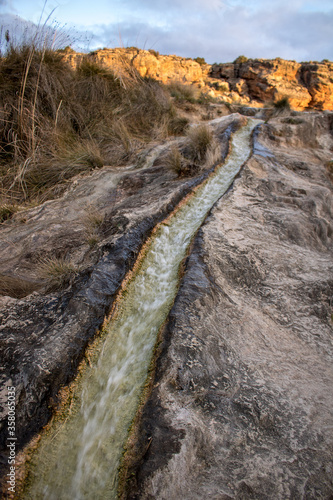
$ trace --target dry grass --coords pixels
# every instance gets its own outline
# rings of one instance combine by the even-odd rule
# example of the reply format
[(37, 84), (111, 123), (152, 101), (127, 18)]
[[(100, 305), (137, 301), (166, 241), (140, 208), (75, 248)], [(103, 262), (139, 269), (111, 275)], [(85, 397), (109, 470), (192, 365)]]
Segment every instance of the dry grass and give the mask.
[(188, 137), (188, 145), (190, 158), (195, 162), (203, 163), (205, 160), (207, 152), (213, 141), (214, 137), (211, 129), (208, 125), (204, 124), (196, 127), (190, 128), (187, 135)]
[(8, 204), (2, 204), (4, 205), (0, 205), (0, 224), (10, 219), (19, 209), (20, 208), (16, 205)]
[(104, 214), (99, 211), (96, 207), (91, 205), (87, 207), (83, 220), (83, 224), (85, 228), (85, 232), (86, 240), (89, 245), (93, 247), (100, 241), (101, 237), (100, 231), (104, 220)]
[(180, 102), (187, 101), (185, 102), (195, 103), (198, 98), (200, 93), (198, 89), (192, 85), (181, 83), (183, 82), (175, 81), (166, 85), (166, 87), (172, 96), (176, 101)]
[(278, 113), (280, 113), (286, 111), (290, 111), (291, 107), (290, 105), (289, 98), (287, 97), (283, 97), (273, 103), (274, 110)]
[(41, 283), (35, 283), (26, 280), (22, 278), (1, 274), (0, 275), (0, 296), (8, 296), (19, 299), (24, 297), (41, 287)]
[(165, 162), (167, 167), (176, 172), (178, 176), (182, 176), (183, 175), (185, 170), (186, 170), (187, 163), (188, 163), (182, 154), (177, 146), (173, 146), (167, 156)]
[(79, 272), (79, 268), (72, 263), (63, 258), (54, 258), (56, 257), (46, 259), (40, 262), (39, 271), (39, 275), (50, 289), (61, 289), (66, 287), (74, 278)]
[(19, 204), (33, 200), (41, 201), (60, 195), (67, 181), (76, 175), (109, 164), (125, 165), (151, 141), (183, 133), (188, 121), (178, 117), (168, 92), (162, 85), (152, 79), (142, 78), (127, 61), (115, 72), (95, 63), (87, 55), (75, 71), (64, 62), (63, 53), (44, 48), (39, 49), (31, 45), (17, 48), (11, 46), (5, 58), (0, 59), (0, 195), (3, 204), (8, 204), (10, 199)]
[(195, 174), (202, 169), (207, 169), (217, 163), (220, 157), (220, 147), (210, 127), (206, 124), (202, 124), (188, 129), (186, 141), (180, 147), (173, 146), (169, 152), (165, 160), (166, 166), (177, 173), (178, 176), (190, 176)]

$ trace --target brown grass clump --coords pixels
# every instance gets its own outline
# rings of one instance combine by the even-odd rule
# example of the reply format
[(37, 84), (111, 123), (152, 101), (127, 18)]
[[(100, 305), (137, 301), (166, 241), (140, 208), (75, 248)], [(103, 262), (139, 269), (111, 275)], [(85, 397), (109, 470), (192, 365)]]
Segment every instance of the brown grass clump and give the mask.
[(289, 98), (285, 96), (279, 99), (273, 103), (273, 106), (276, 113), (280, 113), (286, 111), (290, 111), (291, 108)]
[(167, 167), (176, 172), (178, 176), (182, 176), (186, 170), (186, 167), (188, 162), (187, 161), (181, 153), (178, 147), (177, 146), (173, 146), (170, 151), (166, 158), (165, 162)]
[(220, 148), (210, 127), (205, 124), (192, 127), (187, 130), (187, 137), (184, 143), (180, 146), (173, 146), (165, 159), (166, 166), (178, 174), (178, 176), (190, 176), (195, 174), (202, 169), (208, 169), (218, 162), (220, 155)]
[(1, 205), (0, 206), (0, 224), (10, 219), (18, 210), (18, 206), (10, 204), (3, 204)]
[(96, 245), (100, 240), (100, 233), (102, 225), (104, 221), (104, 214), (99, 211), (96, 207), (90, 205), (86, 210), (85, 215), (83, 218), (83, 224), (85, 228), (85, 234), (87, 243), (92, 247)]
[(195, 103), (199, 96), (199, 90), (192, 85), (181, 83), (183, 82), (174, 81), (166, 85), (166, 87), (171, 95), (176, 101), (180, 102), (187, 101), (185, 102)]
[(170, 99), (170, 94), (157, 81), (141, 77), (132, 65), (125, 61), (117, 70), (112, 71), (93, 61), (89, 55), (84, 58), (76, 70), (68, 66), (63, 59), (63, 51), (35, 47), (33, 43), (28, 46), (10, 47), (5, 57), (0, 59), (0, 196), (4, 205), (10, 202), (20, 204), (34, 200), (39, 202), (59, 195), (72, 177), (109, 164), (126, 164), (152, 140), (165, 138), (170, 134), (181, 134), (187, 124), (185, 120), (179, 119)]

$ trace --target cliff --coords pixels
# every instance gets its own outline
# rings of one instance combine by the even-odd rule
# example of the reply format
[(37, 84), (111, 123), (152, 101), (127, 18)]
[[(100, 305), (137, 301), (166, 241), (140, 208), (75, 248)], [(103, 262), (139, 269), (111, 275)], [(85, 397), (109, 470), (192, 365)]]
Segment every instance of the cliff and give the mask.
[[(201, 65), (192, 59), (188, 59), (173, 55), (161, 55), (152, 50), (141, 50), (134, 48), (127, 48), (103, 49), (92, 52), (88, 55), (89, 59), (95, 62), (104, 64), (106, 67), (120, 69), (124, 63), (132, 63), (142, 77), (150, 77), (158, 80), (166, 84), (172, 81), (180, 81), (193, 84), (204, 85), (204, 80), (207, 76), (210, 69), (209, 65)], [(76, 67), (85, 55), (81, 53), (67, 52), (64, 58), (69, 62), (72, 67)]]
[(265, 103), (278, 100), (284, 97), (288, 97), (292, 107), (298, 110), (308, 109), (333, 110), (333, 63), (328, 62), (316, 63), (298, 63), (294, 61), (286, 61), (278, 58), (273, 60), (251, 60), (241, 63), (230, 63), (211, 66), (209, 76), (228, 83), (230, 90), (236, 92), (241, 96), (246, 96), (253, 100)]
[[(180, 81), (186, 84), (194, 84), (198, 86), (209, 95), (230, 103), (235, 102), (257, 106), (261, 106), (287, 96), (292, 107), (297, 110), (313, 109), (324, 110), (333, 110), (333, 63), (329, 61), (298, 63), (294, 61), (288, 61), (277, 58), (273, 60), (257, 59), (250, 59), (244, 62), (239, 62), (209, 65), (205, 64), (201, 65), (194, 60), (171, 55), (161, 55), (154, 51), (141, 50), (134, 48), (100, 49), (87, 55), (91, 60), (102, 63), (107, 67), (120, 69), (124, 62), (131, 62), (138, 71), (141, 76), (154, 78), (166, 84), (175, 81)], [(85, 55), (73, 52), (67, 52), (64, 57), (75, 68)]]

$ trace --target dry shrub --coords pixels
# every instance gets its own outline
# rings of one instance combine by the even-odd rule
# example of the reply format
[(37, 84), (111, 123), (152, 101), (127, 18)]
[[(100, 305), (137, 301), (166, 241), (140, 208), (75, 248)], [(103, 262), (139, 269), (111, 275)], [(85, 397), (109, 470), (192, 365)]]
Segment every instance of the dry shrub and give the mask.
[(46, 259), (40, 262), (39, 271), (39, 275), (46, 283), (49, 289), (55, 290), (65, 288), (74, 278), (79, 272), (79, 268), (72, 263), (63, 258), (57, 258), (55, 257)]
[(86, 208), (85, 214), (82, 221), (85, 228), (85, 234), (87, 243), (91, 246), (95, 246), (100, 240), (100, 236), (102, 225), (104, 221), (104, 214), (100, 212), (97, 208), (91, 205)]
[(291, 108), (289, 98), (285, 96), (274, 102), (273, 105), (276, 112), (279, 113), (286, 111), (290, 111)]
[(168, 127), (168, 131), (169, 135), (184, 135), (188, 127), (189, 123), (189, 119), (185, 117), (178, 116), (176, 115), (169, 120)]
[(17, 212), (19, 208), (17, 205), (7, 204), (6, 203), (1, 205), (0, 206), (0, 224), (8, 220)]
[(173, 146), (167, 156), (165, 162), (167, 167), (174, 171), (175, 172), (180, 176), (185, 167), (186, 161), (182, 154), (180, 152), (178, 147), (177, 146)]
[(24, 297), (30, 294), (34, 291), (39, 289), (41, 286), (41, 284), (28, 281), (22, 278), (10, 276), (8, 275), (0, 274), (0, 295), (4, 296), (8, 296), (19, 299)]
[(52, 198), (62, 192), (62, 185), (75, 175), (109, 164), (123, 164), (132, 160), (134, 155), (145, 147), (152, 140), (164, 138), (169, 134), (181, 133), (186, 126), (185, 122), (178, 118), (168, 92), (156, 81), (142, 77), (128, 61), (124, 62), (114, 71), (94, 62), (88, 54), (75, 71), (64, 62), (63, 53), (31, 45), (17, 48), (11, 47), (6, 57), (0, 60), (0, 194), (6, 204), (11, 196), (15, 203)]
[(206, 154), (213, 141), (213, 134), (211, 128), (207, 125), (198, 125), (200, 126), (190, 128), (188, 132), (188, 142), (189, 154), (192, 160), (196, 162), (205, 162)]
[(200, 171), (201, 167), (199, 164), (192, 161), (188, 158), (183, 155), (177, 146), (173, 146), (167, 156), (165, 160), (166, 166), (172, 170), (180, 177), (187, 177), (192, 176), (196, 174)]
[(195, 103), (199, 96), (199, 92), (197, 88), (192, 85), (183, 83), (178, 81), (174, 81), (166, 85), (166, 87), (170, 93), (170, 94), (176, 101), (181, 102), (186, 102)]

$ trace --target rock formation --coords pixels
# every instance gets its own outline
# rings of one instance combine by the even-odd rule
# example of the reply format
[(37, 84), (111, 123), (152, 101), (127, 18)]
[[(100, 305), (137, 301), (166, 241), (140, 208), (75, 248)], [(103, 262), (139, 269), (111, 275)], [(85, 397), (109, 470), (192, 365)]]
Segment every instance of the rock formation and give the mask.
[[(275, 118), (262, 125), (254, 140), (254, 154), (227, 195), (216, 206), (195, 240), (178, 296), (165, 329), (152, 392), (145, 405), (136, 443), (137, 462), (133, 464), (128, 498), (241, 499), (328, 499), (332, 497), (332, 327), (330, 294), (332, 290), (332, 185), (325, 166), (332, 160), (333, 115), (328, 111)], [(0, 344), (2, 365), (1, 419), (0, 438), (2, 464), (6, 464), (6, 386), (17, 387), (17, 439), (21, 447), (47, 422), (56, 403), (58, 389), (74, 376), (87, 344), (101, 325), (127, 271), (131, 268), (142, 245), (153, 229), (209, 173), (204, 170), (189, 178), (180, 178), (166, 166), (164, 154), (171, 145), (184, 139), (174, 139), (150, 150), (130, 168), (105, 167), (85, 178), (77, 178), (61, 199), (49, 201), (17, 215), (1, 226), (0, 269), (2, 276), (16, 275), (26, 286), (26, 293), (0, 296), (1, 312)], [(38, 274), (43, 258), (65, 255), (79, 270), (63, 291), (45, 290)], [(96, 210), (104, 216), (95, 244), (88, 243), (87, 222), (90, 210)], [(227, 155), (228, 137), (244, 118), (233, 114), (226, 122), (225, 130), (220, 130), (221, 156)], [(241, 81), (234, 85), (238, 92), (250, 93), (251, 85), (245, 69)], [(320, 75), (310, 68), (303, 78), (319, 90)], [(225, 74), (216, 80), (232, 90), (232, 77)], [(275, 98), (264, 86), (258, 99)], [(200, 83), (200, 72), (193, 62), (193, 77)], [(181, 76), (183, 61), (172, 66)], [(147, 75), (148, 65), (141, 60), (142, 73)], [(162, 79), (163, 71), (156, 66), (154, 70)], [(74, 65), (77, 55), (68, 54)], [(318, 99), (327, 94), (318, 90)], [(236, 66), (230, 65), (230, 76)]]
[[(189, 58), (184, 58), (174, 55), (161, 55), (152, 50), (141, 50), (134, 48), (103, 49), (92, 52), (88, 55), (89, 59), (95, 62), (100, 63), (109, 68), (115, 68), (121, 71), (121, 66), (125, 63), (131, 62), (138, 71), (142, 77), (150, 77), (158, 80), (164, 83), (175, 81), (203, 86), (205, 77), (207, 76), (210, 66), (208, 65), (201, 65)], [(73, 67), (80, 63), (85, 54), (70, 52), (65, 53), (65, 57)]]
[(332, 427), (333, 408), (332, 331), (332, 251), (333, 223), (332, 189), (325, 165), (333, 153), (332, 114), (311, 114), (290, 118), (280, 118), (262, 126), (254, 140), (254, 154), (229, 192), (214, 208), (196, 238), (179, 292), (165, 329), (151, 395), (144, 406), (137, 447), (138, 462), (131, 472), (132, 485), (126, 499), (235, 499), (278, 500), (331, 499), (333, 494)]
[[(18, 214), (9, 222), (1, 226), (0, 253), (0, 275), (2, 279), (15, 277), (14, 285), (8, 295), (0, 296), (0, 353), (1, 359), (0, 426), (0, 461), (6, 465), (7, 414), (6, 393), (8, 386), (16, 386), (16, 436), (20, 449), (49, 419), (55, 404), (59, 388), (73, 377), (89, 340), (93, 337), (102, 324), (110, 309), (126, 273), (131, 269), (143, 244), (157, 223), (164, 219), (189, 192), (208, 175), (208, 171), (200, 171), (192, 178), (180, 177), (162, 161), (172, 142), (149, 149), (131, 168), (106, 167), (82, 179), (77, 178), (61, 199), (49, 201), (37, 207)], [(61, 291), (43, 287), (39, 268), (46, 259), (66, 257), (79, 271)], [(94, 213), (102, 214), (103, 221), (93, 245), (89, 242), (87, 217)], [(240, 115), (232, 115), (226, 122), (227, 131), (221, 144), (221, 155), (225, 157), (228, 147), (228, 136), (240, 123)], [(184, 138), (174, 139), (178, 143), (184, 142)], [(22, 286), (18, 294), (16, 281)], [(11, 248), (10, 259), (7, 247)]]
[[(141, 50), (134, 48), (118, 48), (116, 49), (104, 49), (93, 52), (87, 56), (93, 61), (100, 62), (110, 68), (116, 68), (120, 70), (124, 61), (131, 62), (139, 72), (141, 76), (154, 78), (164, 83), (175, 81), (196, 85), (209, 95), (230, 103), (234, 102), (259, 106), (287, 97), (295, 110), (315, 109), (322, 110), (333, 110), (333, 63), (328, 61), (304, 63), (283, 60), (279, 58), (273, 60), (257, 59), (250, 59), (244, 62), (238, 62), (212, 65), (204, 64), (200, 65), (196, 61), (172, 55), (161, 55), (154, 51)], [(85, 55), (68, 51), (64, 56), (72, 66), (76, 66)]]
[(251, 99), (263, 103), (279, 100), (284, 97), (288, 97), (291, 105), (294, 109), (303, 110), (308, 108), (333, 110), (333, 64), (329, 62), (315, 63), (298, 63), (294, 61), (286, 61), (278, 58), (273, 60), (248, 60), (247, 62), (213, 65), (210, 70), (210, 76), (227, 82), (230, 89), (236, 92), (241, 96), (247, 96)]

